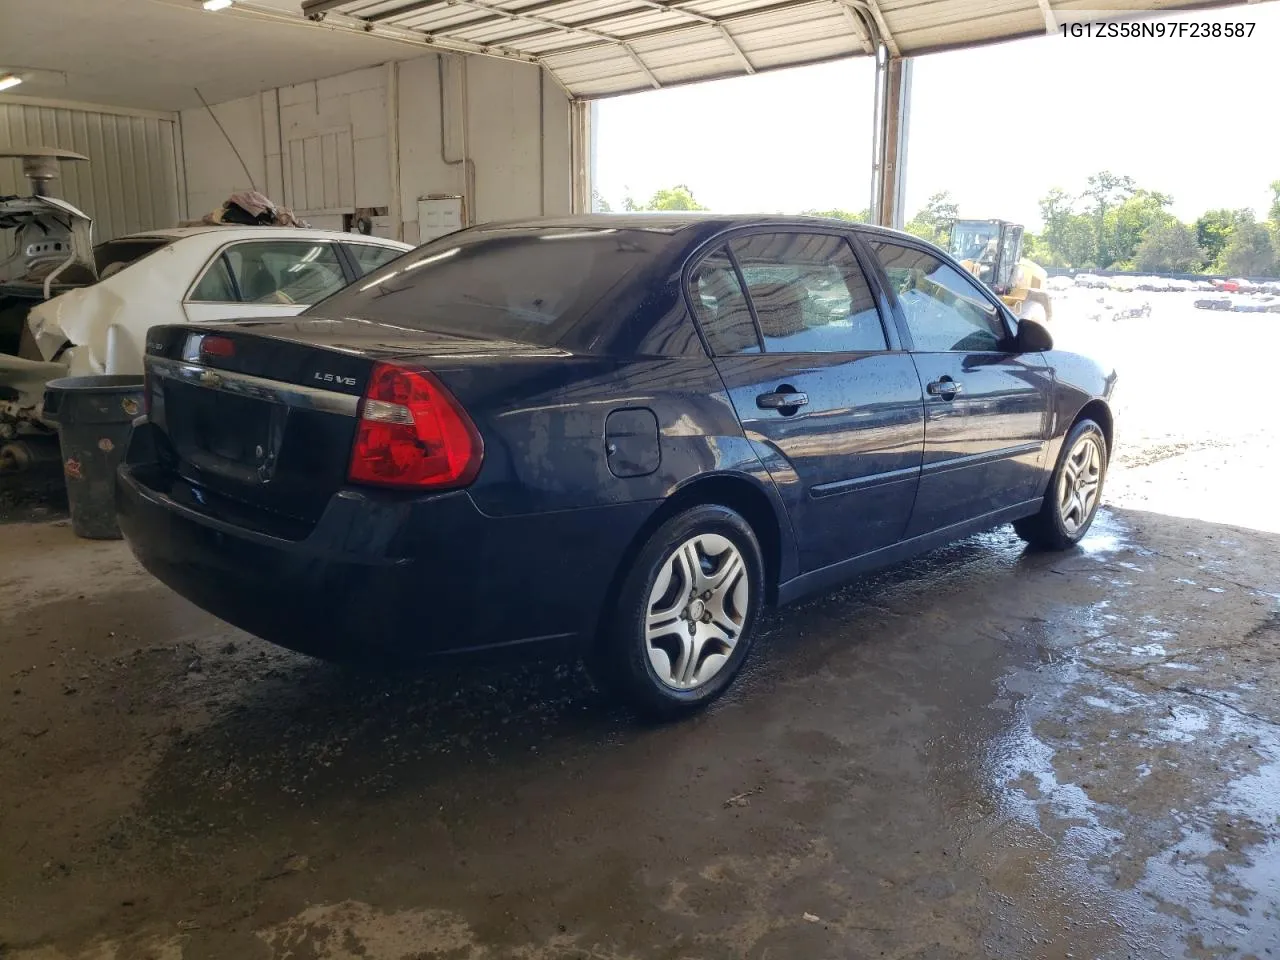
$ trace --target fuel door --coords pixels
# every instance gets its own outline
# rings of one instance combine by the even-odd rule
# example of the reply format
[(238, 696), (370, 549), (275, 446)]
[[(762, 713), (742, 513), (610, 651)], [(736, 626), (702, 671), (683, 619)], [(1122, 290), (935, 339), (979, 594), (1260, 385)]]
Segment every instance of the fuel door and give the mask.
[(604, 440), (607, 462), (610, 470), (615, 477), (626, 478), (645, 476), (656, 471), (660, 463), (659, 433), (657, 419), (653, 412), (647, 408), (620, 409), (611, 412), (606, 419)]

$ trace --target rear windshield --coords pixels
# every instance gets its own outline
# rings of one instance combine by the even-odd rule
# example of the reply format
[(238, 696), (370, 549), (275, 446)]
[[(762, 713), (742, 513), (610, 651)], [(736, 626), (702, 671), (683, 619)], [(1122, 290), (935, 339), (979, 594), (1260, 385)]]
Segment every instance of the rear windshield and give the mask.
[(445, 236), (401, 257), (306, 311), (329, 317), (348, 316), (374, 320), (403, 327), (550, 346), (576, 344), (589, 339), (579, 327), (597, 305), (631, 281), (671, 239), (667, 235), (647, 230), (621, 229), (524, 229), (516, 231), (485, 230)]
[(94, 249), (94, 258), (99, 279), (103, 279), (147, 255), (171, 243), (173, 238), (140, 238), (111, 240), (97, 245)]

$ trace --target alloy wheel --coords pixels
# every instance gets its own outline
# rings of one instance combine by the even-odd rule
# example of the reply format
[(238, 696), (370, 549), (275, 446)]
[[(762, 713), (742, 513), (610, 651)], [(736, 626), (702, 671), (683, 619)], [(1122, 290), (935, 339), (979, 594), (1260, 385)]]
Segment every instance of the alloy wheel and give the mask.
[(1102, 451), (1097, 437), (1087, 434), (1079, 438), (1071, 449), (1064, 463), (1058, 483), (1058, 507), (1063, 526), (1068, 535), (1074, 536), (1090, 519), (1100, 492), (1102, 476)]
[(731, 540), (718, 534), (701, 534), (688, 539), (667, 556), (654, 583), (646, 609), (645, 640), (650, 663), (661, 683), (675, 690), (689, 690), (710, 680), (726, 665), (743, 630), (750, 600), (749, 578), (743, 556)]

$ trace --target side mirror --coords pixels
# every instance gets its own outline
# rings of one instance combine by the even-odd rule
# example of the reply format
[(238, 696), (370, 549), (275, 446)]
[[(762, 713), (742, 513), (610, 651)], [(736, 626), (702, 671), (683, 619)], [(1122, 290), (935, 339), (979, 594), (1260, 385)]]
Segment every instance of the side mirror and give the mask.
[(1027, 318), (1018, 320), (1015, 342), (1016, 351), (1022, 353), (1048, 351), (1053, 350), (1053, 340), (1052, 335), (1048, 329), (1038, 321)]

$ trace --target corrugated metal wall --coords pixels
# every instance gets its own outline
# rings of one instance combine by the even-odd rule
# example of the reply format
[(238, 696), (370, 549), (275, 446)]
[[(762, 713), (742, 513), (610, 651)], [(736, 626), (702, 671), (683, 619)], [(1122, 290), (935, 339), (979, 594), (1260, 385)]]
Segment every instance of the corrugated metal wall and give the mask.
[[(175, 226), (180, 218), (174, 121), (154, 117), (92, 112), (87, 110), (0, 102), (0, 147), (43, 146), (73, 150), (90, 157), (90, 162), (63, 162), (57, 193), (93, 217), (95, 242), (149, 229)], [(0, 195), (27, 195), (30, 191), (18, 160), (0, 160)]]

